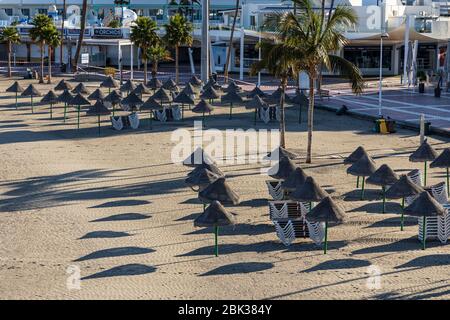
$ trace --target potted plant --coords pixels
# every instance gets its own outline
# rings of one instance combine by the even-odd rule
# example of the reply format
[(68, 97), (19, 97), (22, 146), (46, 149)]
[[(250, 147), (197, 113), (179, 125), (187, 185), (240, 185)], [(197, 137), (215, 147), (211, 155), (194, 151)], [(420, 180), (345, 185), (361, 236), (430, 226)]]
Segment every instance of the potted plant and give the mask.
[(425, 87), (426, 75), (425, 71), (421, 70), (419, 70), (416, 75), (418, 80), (419, 80), (419, 93), (424, 93), (425, 91)]

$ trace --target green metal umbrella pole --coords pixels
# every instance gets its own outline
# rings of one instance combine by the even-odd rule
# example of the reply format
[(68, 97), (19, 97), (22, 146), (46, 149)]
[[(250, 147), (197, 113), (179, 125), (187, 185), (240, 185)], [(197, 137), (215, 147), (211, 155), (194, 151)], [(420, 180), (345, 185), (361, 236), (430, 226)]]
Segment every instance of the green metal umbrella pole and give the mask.
[(112, 104), (112, 110), (113, 108), (112, 113), (113, 118), (115, 115), (115, 104)]
[(229, 119), (232, 119), (232, 113), (233, 103), (230, 103), (230, 110)]
[(325, 224), (325, 236), (323, 250), (324, 248), (324, 254), (327, 254), (327, 248), (328, 232), (328, 221), (326, 221)]
[(361, 196), (361, 200), (364, 200), (364, 191), (365, 181), (365, 177), (362, 177), (362, 183)]
[(15, 96), (15, 107), (17, 111), (18, 108), (18, 94), (16, 91)]
[(205, 127), (206, 127), (205, 124), (205, 112), (203, 112), (202, 119), (202, 126)]
[(424, 164), (424, 186), (427, 186), (427, 161), (425, 161)]
[(426, 248), (426, 218), (427, 217), (423, 216), (423, 242), (422, 240), (423, 244), (422, 250), (425, 250)]
[(101, 125), (100, 124), (100, 115), (98, 115), (98, 135), (100, 136)]
[(301, 124), (301, 118), (302, 114), (301, 105), (299, 105), (299, 124)]
[(66, 119), (67, 107), (67, 103), (66, 101), (64, 107), (64, 112), (63, 121), (65, 124)]
[(405, 197), (402, 198), (401, 210), (402, 208), (401, 217), (401, 231), (405, 230), (404, 229), (404, 209), (405, 201)]
[(218, 247), (218, 237), (219, 227), (217, 226), (214, 227), (215, 239), (215, 255), (217, 258), (219, 254)]
[(31, 109), (33, 115), (34, 112), (33, 99), (33, 95), (30, 96), (31, 100)]
[(149, 129), (152, 130), (152, 123), (153, 117), (153, 113), (151, 110), (149, 113)]
[(182, 115), (182, 122), (184, 119), (184, 105), (182, 102), (182, 113), (181, 111)]
[(254, 119), (254, 126), (256, 126), (257, 116), (257, 108), (255, 108)]
[(384, 186), (382, 186), (382, 195), (383, 199), (382, 206), (382, 213), (385, 213), (386, 209), (385, 211), (386, 205), (386, 187)]
[(81, 106), (79, 104), (77, 111), (77, 129), (81, 128), (80, 127), (80, 110)]
[(359, 177), (360, 179), (359, 175), (357, 178), (356, 187), (357, 188), (359, 188)]
[(51, 121), (53, 118), (53, 114), (52, 110), (53, 106), (53, 103), (50, 103), (50, 117)]
[(449, 198), (450, 196), (450, 181), (449, 168), (446, 168), (447, 187), (447, 191)]

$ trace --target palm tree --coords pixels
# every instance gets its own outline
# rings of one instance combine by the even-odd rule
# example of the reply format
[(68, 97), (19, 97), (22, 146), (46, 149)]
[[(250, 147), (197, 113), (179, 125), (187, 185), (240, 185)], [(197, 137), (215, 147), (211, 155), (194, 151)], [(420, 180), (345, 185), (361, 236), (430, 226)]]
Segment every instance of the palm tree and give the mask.
[(8, 56), (8, 77), (12, 78), (11, 58), (12, 48), (12, 44), (15, 44), (20, 42), (20, 36), (16, 28), (17, 27), (7, 27), (3, 29), (3, 30), (0, 34), (0, 42), (6, 42), (7, 44)]
[(167, 44), (175, 49), (175, 59), (176, 75), (175, 80), (178, 85), (179, 79), (179, 46), (184, 45), (191, 46), (193, 42), (192, 32), (193, 28), (192, 24), (183, 16), (179, 14), (175, 14), (174, 16), (170, 17), (169, 23), (165, 25), (166, 32), (165, 39)]
[(337, 73), (350, 81), (354, 93), (359, 94), (363, 91), (364, 82), (360, 70), (349, 61), (332, 53), (341, 49), (348, 42), (343, 33), (346, 29), (353, 27), (358, 21), (356, 14), (351, 7), (338, 5), (328, 12), (330, 16), (326, 19), (324, 7), (320, 10), (314, 10), (310, 0), (293, 0), (298, 8), (297, 15), (292, 12), (276, 13), (269, 16), (266, 24), (273, 29), (275, 38), (278, 42), (269, 46), (270, 56), (274, 59), (276, 54), (282, 54), (296, 66), (291, 69), (296, 71), (305, 71), (309, 77), (308, 137), (306, 162), (311, 163), (314, 105), (314, 85), (320, 74), (319, 67), (323, 66), (326, 70)]
[(79, 36), (75, 55), (73, 65), (73, 71), (77, 71), (77, 67), (79, 58), (80, 56), (82, 44), (84, 37), (85, 30), (86, 24), (87, 4), (87, 0), (83, 0), (82, 5), (81, 15), (80, 22), (80, 32)]
[[(230, 62), (232, 45), (237, 17), (239, 10), (240, 0), (236, 0), (236, 4), (234, 16), (230, 35), (229, 44), (229, 49), (227, 53), (226, 60), (224, 68), (224, 80), (226, 84), (228, 80), (228, 71)], [(239, 63), (243, 63), (242, 61)]]
[(57, 29), (55, 25), (50, 25), (45, 29), (44, 33), (44, 37), (46, 42), (48, 46), (48, 79), (47, 83), (50, 84), (52, 83), (52, 66), (51, 61), (52, 53), (53, 49), (54, 49), (61, 45), (62, 41), (61, 42), (60, 34)]
[(135, 23), (131, 27), (131, 31), (130, 38), (133, 43), (140, 48), (141, 52), (141, 57), (144, 63), (144, 83), (147, 84), (147, 67), (149, 48), (150, 48), (159, 44), (160, 40), (156, 32), (157, 30), (157, 26), (155, 21), (148, 17), (141, 16), (136, 19)]
[(44, 60), (45, 36), (46, 29), (50, 25), (54, 25), (52, 19), (46, 15), (42, 14), (37, 14), (33, 19), (31, 23), (32, 27), (29, 32), (30, 36), (33, 41), (38, 42), (40, 49), (40, 57), (41, 65), (40, 70), (41, 68), (39, 83), (44, 83)]
[(161, 61), (172, 61), (171, 55), (169, 51), (164, 46), (160, 45), (155, 45), (157, 46), (150, 47), (148, 53), (149, 60), (152, 62), (152, 68), (151, 73), (153, 79), (157, 76), (158, 64)]
[(285, 92), (289, 78), (294, 78), (298, 75), (297, 62), (296, 57), (292, 56), (291, 52), (287, 51), (283, 42), (278, 42), (282, 40), (283, 39), (275, 39), (277, 42), (273, 43), (274, 42), (263, 41), (256, 46), (261, 47), (261, 60), (255, 63), (251, 67), (250, 74), (254, 75), (264, 69), (275, 77), (280, 79), (280, 88), (282, 92), (280, 99), (280, 146), (284, 148), (286, 147), (285, 140)]

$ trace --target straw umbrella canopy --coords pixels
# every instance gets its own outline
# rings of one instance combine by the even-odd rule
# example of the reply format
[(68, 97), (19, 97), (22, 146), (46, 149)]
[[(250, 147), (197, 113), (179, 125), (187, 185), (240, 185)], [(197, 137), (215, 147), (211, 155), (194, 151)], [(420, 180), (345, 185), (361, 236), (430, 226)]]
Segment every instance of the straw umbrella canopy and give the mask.
[(266, 96), (266, 92), (265, 94), (258, 86), (254, 86), (256, 87), (248, 93), (247, 96), (249, 98), (254, 98), (256, 96), (260, 96), (261, 98)]
[[(282, 91), (281, 87), (278, 87), (269, 97), (268, 95), (268, 99), (273, 102), (278, 103), (280, 101), (281, 97), (283, 91)], [(286, 102), (290, 102), (290, 98), (285, 92), (285, 100)]]
[(427, 191), (423, 191), (409, 206), (404, 209), (404, 213), (407, 215), (422, 217), (423, 230), (422, 234), (423, 238), (423, 251), (426, 247), (426, 217), (433, 217), (442, 216), (446, 213), (446, 209), (430, 195)]
[(103, 101), (106, 97), (104, 93), (103, 93), (101, 89), (97, 88), (95, 91), (88, 96), (88, 100), (95, 100), (95, 101), (99, 100)]
[(254, 109), (254, 125), (256, 125), (257, 113), (260, 108), (267, 108), (268, 106), (269, 105), (265, 102), (263, 100), (259, 95), (255, 95), (253, 98), (246, 103), (246, 109)]
[(417, 195), (424, 191), (424, 189), (416, 184), (406, 175), (401, 175), (399, 179), (386, 191), (386, 197), (390, 199), (402, 199), (401, 208), (402, 208), (401, 219), (401, 232), (404, 228), (404, 215), (405, 197)]
[(63, 91), (63, 93), (58, 96), (58, 99), (59, 101), (64, 103), (64, 115), (63, 120), (65, 123), (66, 119), (67, 106), (73, 98), (72, 94), (70, 93), (68, 89), (67, 89)]
[(215, 162), (213, 158), (200, 147), (198, 147), (181, 163), (185, 166), (192, 167), (196, 167), (201, 165), (205, 163), (208, 164), (214, 164)]
[(50, 119), (53, 119), (53, 104), (55, 104), (59, 102), (58, 96), (57, 96), (53, 90), (50, 90), (41, 100), (41, 102), (50, 104)]
[(218, 179), (209, 185), (204, 189), (200, 191), (198, 196), (200, 200), (204, 203), (210, 203), (215, 200), (219, 201), (223, 204), (228, 204), (235, 205), (239, 204), (240, 200), (239, 196), (233, 191), (226, 181), (224, 177), (219, 177)]
[(98, 134), (100, 135), (101, 126), (100, 121), (100, 116), (105, 115), (110, 115), (111, 113), (107, 107), (105, 106), (101, 100), (98, 100), (96, 103), (87, 110), (86, 115), (91, 116), (97, 116), (98, 124)]
[(179, 89), (175, 81), (171, 78), (167, 79), (162, 86), (162, 88), (171, 91), (179, 91)]
[(242, 90), (243, 89), (239, 86), (233, 81), (231, 81), (228, 86), (224, 90), (224, 92), (228, 93), (231, 92), (241, 92)]
[(163, 106), (152, 97), (149, 97), (142, 105), (140, 109), (141, 111), (146, 110), (150, 111), (149, 112), (149, 128), (152, 129), (153, 111), (155, 110), (159, 110), (163, 109)]
[(303, 107), (308, 107), (309, 103), (309, 101), (305, 94), (304, 95), (303, 91), (297, 91), (296, 95), (291, 100), (291, 102), (298, 105), (299, 107), (299, 123), (301, 123), (302, 106)]
[(202, 122), (204, 126), (205, 124), (205, 113), (211, 113), (209, 112), (213, 111), (213, 107), (207, 102), (203, 99), (201, 99), (201, 100), (192, 110), (192, 112), (197, 113), (202, 113)]
[(345, 212), (330, 198), (332, 197), (328, 196), (323, 198), (320, 203), (315, 206), (311, 211), (306, 214), (306, 219), (311, 222), (325, 222), (325, 236), (323, 250), (324, 248), (324, 254), (328, 253), (327, 252), (328, 236), (328, 222), (337, 223), (342, 223), (344, 220)]
[(268, 170), (269, 176), (270, 176), (275, 179), (282, 180), (283, 180), (287, 179), (292, 172), (295, 171), (296, 166), (295, 165), (288, 157), (281, 157), (278, 163), (276, 164)]
[(202, 169), (206, 169), (210, 171), (220, 177), (225, 177), (224, 173), (219, 169), (215, 163), (206, 163), (204, 162), (199, 165), (195, 165), (197, 166), (191, 171), (187, 174), (188, 177), (195, 176), (199, 174), (199, 171), (200, 173)]
[(79, 129), (80, 125), (80, 116), (81, 106), (89, 106), (91, 105), (89, 101), (83, 96), (79, 93), (71, 100), (70, 99), (69, 105), (76, 106), (77, 110), (77, 129)]
[(151, 92), (151, 90), (146, 86), (142, 83), (141, 83), (130, 93), (133, 93), (141, 97), (142, 99), (142, 95), (145, 94), (150, 94)]
[(361, 196), (361, 200), (365, 199), (364, 198), (364, 186), (366, 177), (370, 176), (376, 171), (376, 167), (375, 163), (372, 159), (371, 157), (366, 154), (364, 154), (359, 160), (354, 163), (348, 168), (347, 169), (347, 173), (358, 177), (362, 177), (363, 178), (362, 183)]
[(64, 79), (63, 79), (55, 86), (54, 90), (57, 91), (62, 91), (67, 90), (69, 91), (73, 89), (73, 86), (68, 82)]
[(367, 178), (366, 182), (370, 184), (381, 186), (382, 190), (383, 202), (382, 209), (382, 213), (385, 213), (386, 191), (386, 186), (392, 185), (398, 180), (398, 176), (387, 164), (383, 164), (371, 175)]
[(130, 111), (133, 111), (140, 108), (139, 107), (143, 104), (143, 101), (133, 92), (131, 92), (128, 96), (123, 99), (122, 99), (121, 103), (123, 106), (127, 106)]
[(236, 223), (236, 219), (234, 214), (227, 212), (223, 205), (218, 201), (213, 201), (203, 213), (198, 217), (194, 221), (194, 226), (199, 227), (214, 227), (215, 241), (215, 256), (218, 257), (218, 235), (220, 226), (234, 225)]
[(167, 90), (163, 88), (158, 89), (156, 92), (152, 97), (154, 97), (152, 98), (160, 102), (161, 104), (166, 103), (171, 103), (173, 99), (172, 98), (170, 91)]
[(210, 103), (214, 101), (212, 100), (219, 98), (220, 96), (218, 92), (211, 86), (212, 87), (209, 87), (205, 90), (204, 90), (200, 96), (201, 99), (207, 99), (211, 102)]
[(193, 85), (188, 82), (184, 88), (181, 92), (183, 92), (188, 95), (191, 96), (195, 96), (197, 94), (197, 90), (195, 89)]
[(115, 106), (121, 103), (122, 99), (122, 97), (120, 93), (116, 90), (114, 90), (105, 97), (104, 102), (108, 102), (111, 103), (112, 107), (112, 116), (115, 116)]
[(24, 88), (20, 85), (18, 81), (15, 81), (12, 86), (8, 87), (6, 90), (6, 92), (10, 92), (15, 93), (15, 104), (17, 110), (18, 100), (18, 93), (22, 93), (24, 90)]
[(328, 193), (320, 187), (317, 183), (312, 177), (308, 176), (303, 184), (299, 186), (293, 191), (289, 194), (289, 198), (296, 201), (306, 202), (310, 202), (310, 210), (311, 210), (313, 202), (318, 202), (328, 196)]
[(34, 112), (33, 97), (42, 95), (40, 91), (32, 84), (30, 84), (21, 94), (21, 96), (26, 97), (28, 97), (29, 96), (31, 100), (31, 108), (33, 114)]
[[(352, 164), (359, 160), (363, 155), (365, 155), (369, 156), (367, 152), (365, 151), (364, 147), (360, 146), (352, 152), (348, 157), (344, 159), (344, 164)], [(357, 178), (356, 188), (359, 188), (359, 175)]]
[(277, 147), (266, 155), (264, 158), (264, 160), (271, 160), (280, 159), (284, 157), (286, 157), (292, 160), (298, 157), (298, 155), (294, 153), (289, 151), (286, 149), (282, 147)]
[(409, 160), (411, 162), (424, 162), (424, 186), (428, 185), (427, 184), (427, 162), (435, 160), (437, 156), (437, 153), (428, 142), (426, 138), (425, 141), (421, 144), (417, 150), (410, 155)]
[(120, 91), (130, 93), (130, 92), (135, 90), (137, 86), (136, 85), (133, 81), (129, 79), (120, 87)]
[(74, 87), (74, 88), (71, 92), (75, 94), (90, 94), (90, 92), (83, 83), (79, 83), (78, 85)]
[(153, 90), (154, 91), (162, 87), (162, 85), (163, 85), (161, 81), (155, 77), (156, 78), (151, 78), (147, 83), (147, 87)]
[(288, 191), (292, 191), (302, 186), (305, 182), (308, 176), (300, 167), (297, 167), (287, 178), (286, 180), (281, 183), (281, 188)]
[(442, 151), (442, 153), (430, 164), (430, 168), (444, 168), (446, 169), (447, 187), (447, 191), (449, 197), (450, 195), (450, 177), (449, 173), (450, 163), (450, 148), (447, 148)]
[(195, 104), (195, 102), (191, 96), (192, 95), (188, 95), (185, 91), (183, 91), (177, 95), (174, 99), (173, 102), (177, 103), (181, 103), (182, 107), (182, 119), (184, 119), (184, 104), (188, 104), (190, 106), (194, 104)]
[[(200, 167), (196, 172), (196, 174), (188, 175), (189, 176), (185, 179), (185, 183), (195, 191), (198, 192), (203, 189), (207, 186), (215, 181), (219, 178), (219, 175), (218, 175), (204, 167)], [(193, 187), (198, 187), (197, 191)]]
[(194, 86), (199, 87), (202, 85), (202, 81), (196, 76), (194, 75), (190, 78), (189, 83)]
[(239, 95), (237, 91), (228, 91), (226, 94), (221, 97), (221, 102), (224, 103), (230, 103), (230, 112), (229, 119), (233, 118), (232, 117), (232, 112), (233, 104), (236, 103), (242, 103), (243, 101), (242, 97)]
[(100, 87), (108, 88), (109, 89), (109, 93), (111, 92), (111, 88), (119, 88), (119, 82), (117, 81), (110, 75), (100, 84)]
[(203, 91), (205, 91), (210, 87), (211, 87), (216, 90), (221, 90), (222, 87), (212, 78), (210, 78), (208, 82), (203, 86)]

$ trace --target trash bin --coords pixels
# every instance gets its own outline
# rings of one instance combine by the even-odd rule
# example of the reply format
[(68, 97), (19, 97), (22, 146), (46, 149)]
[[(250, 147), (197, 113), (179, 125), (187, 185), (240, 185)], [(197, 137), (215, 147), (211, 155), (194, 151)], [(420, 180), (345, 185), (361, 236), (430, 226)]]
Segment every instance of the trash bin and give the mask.
[(431, 122), (425, 122), (424, 125), (424, 135), (426, 136), (430, 134), (431, 132), (431, 128), (430, 130), (431, 124)]
[(421, 82), (419, 84), (419, 93), (425, 93), (425, 83)]
[(386, 121), (386, 124), (388, 133), (395, 133), (396, 131), (396, 122), (393, 120), (388, 118)]
[(67, 71), (67, 64), (63, 63), (61, 65), (61, 72), (66, 73)]
[(439, 85), (434, 89), (434, 95), (435, 97), (440, 98), (441, 94), (441, 89)]

